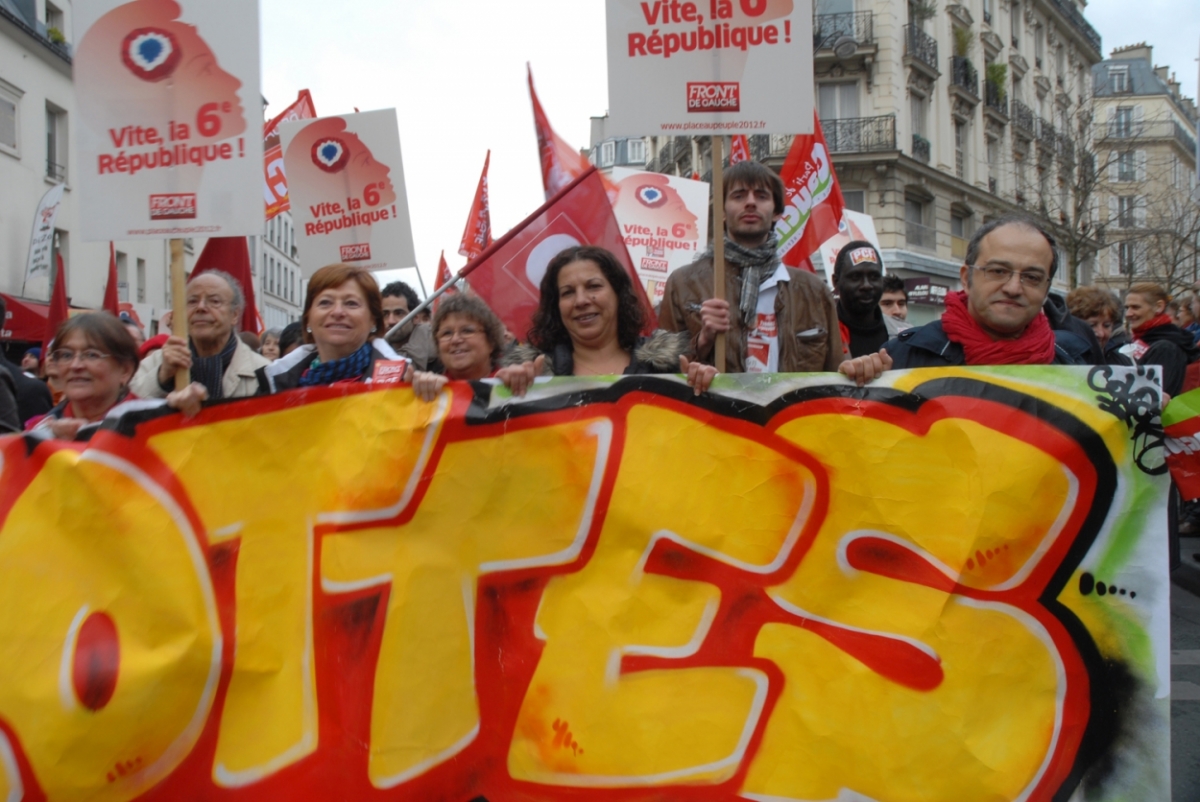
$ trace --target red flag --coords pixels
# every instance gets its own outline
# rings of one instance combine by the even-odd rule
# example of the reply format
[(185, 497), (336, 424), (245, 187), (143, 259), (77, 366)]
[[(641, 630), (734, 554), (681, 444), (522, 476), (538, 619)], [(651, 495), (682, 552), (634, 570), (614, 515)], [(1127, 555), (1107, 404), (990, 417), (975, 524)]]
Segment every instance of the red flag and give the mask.
[(459, 276), (470, 276), (471, 289), (487, 303), (513, 333), (522, 338), (529, 328), (539, 300), (539, 286), (549, 260), (566, 248), (584, 244), (603, 247), (615, 254), (630, 276), (646, 312), (647, 331), (654, 329), (654, 315), (623, 241), (600, 175), (593, 167), (566, 187), (524, 221), (508, 232), (479, 257), (460, 271)]
[[(490, 150), (488, 150), (483, 169), (459, 249), (459, 254), (467, 257), (468, 261), (473, 260), (492, 244), (489, 206), (488, 201), (488, 170), (490, 162)], [(438, 286), (441, 286), (441, 275), (439, 270)], [(442, 265), (445, 264), (443, 253)]]
[(229, 274), (239, 282), (244, 296), (245, 304), (239, 326), (239, 330), (260, 333), (264, 329), (256, 306), (247, 238), (243, 237), (213, 237), (208, 240), (196, 263), (191, 275), (192, 278), (208, 270), (220, 270)]
[(43, 358), (48, 358), (51, 343), (56, 332), (60, 325), (69, 318), (69, 309), (64, 267), (61, 253), (58, 253), (56, 263), (56, 275), (47, 317), (46, 328), (43, 338), (42, 347)]
[(308, 89), (300, 90), (297, 100), (264, 126), (264, 198), (266, 206), (266, 221), (282, 212), (290, 209), (290, 204), (278, 126), (282, 122), (292, 120), (315, 118), (316, 112)]
[[(444, 251), (441, 254), (435, 284), (435, 288), (440, 288), (453, 280), (454, 277), (451, 272), (446, 261)], [(457, 292), (457, 288), (452, 288), (446, 291), (445, 295), (453, 294)], [(440, 302), (440, 298), (434, 300), (433, 305), (435, 313), (437, 307)]]
[(548, 200), (577, 178), (592, 168), (586, 158), (557, 135), (551, 127), (534, 89), (531, 69), (527, 63), (529, 89), (531, 98), (545, 193)]
[(118, 294), (118, 279), (117, 264), (115, 258), (115, 244), (110, 241), (110, 259), (108, 275), (102, 308), (115, 316), (119, 316), (120, 310), (120, 304)]
[(747, 135), (734, 135), (732, 139), (730, 155), (730, 165), (735, 164), (741, 161), (746, 161), (751, 159), (750, 150)]
[(797, 269), (828, 239), (837, 233), (844, 209), (844, 201), (832, 164), (819, 121), (815, 119), (814, 134), (795, 136), (781, 173), (786, 195), (784, 215), (776, 225), (782, 262)]

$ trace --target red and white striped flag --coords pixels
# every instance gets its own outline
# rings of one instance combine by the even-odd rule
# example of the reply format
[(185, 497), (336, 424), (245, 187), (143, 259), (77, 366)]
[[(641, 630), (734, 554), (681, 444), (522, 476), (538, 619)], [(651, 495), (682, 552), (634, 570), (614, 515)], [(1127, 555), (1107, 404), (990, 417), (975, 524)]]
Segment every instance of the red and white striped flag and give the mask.
[[(490, 162), (490, 150), (488, 151), (458, 252), (470, 261), (479, 256), (492, 242), (488, 196), (488, 170)], [(441, 286), (441, 273), (439, 269), (438, 286)], [(443, 253), (442, 265), (445, 264)]]
[(747, 135), (734, 135), (732, 139), (730, 155), (730, 165), (743, 161), (749, 161), (751, 157)]

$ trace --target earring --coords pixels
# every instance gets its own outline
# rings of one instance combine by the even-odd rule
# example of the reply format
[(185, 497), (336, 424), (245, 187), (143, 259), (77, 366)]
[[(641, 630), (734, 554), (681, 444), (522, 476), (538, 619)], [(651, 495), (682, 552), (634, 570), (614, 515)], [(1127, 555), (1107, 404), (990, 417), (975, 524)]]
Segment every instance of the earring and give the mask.
[(311, 327), (309, 327), (306, 329), (307, 333), (312, 333), (312, 331)]
[(372, 334), (373, 333), (377, 331), (377, 327), (373, 326), (371, 329)]

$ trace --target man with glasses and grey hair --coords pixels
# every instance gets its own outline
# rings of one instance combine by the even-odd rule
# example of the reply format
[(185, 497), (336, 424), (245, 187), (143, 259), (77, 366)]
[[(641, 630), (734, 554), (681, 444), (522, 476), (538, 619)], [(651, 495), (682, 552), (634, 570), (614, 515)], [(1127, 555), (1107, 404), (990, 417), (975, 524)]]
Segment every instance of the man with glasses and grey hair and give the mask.
[(192, 381), (205, 385), (208, 400), (247, 397), (255, 394), (258, 386), (255, 370), (270, 363), (267, 359), (254, 351), (237, 336), (236, 327), (245, 303), (241, 287), (231, 275), (219, 270), (208, 270), (192, 278), (185, 289), (189, 339), (172, 335), (160, 349), (149, 354), (142, 362), (130, 385), (132, 392), (141, 398), (163, 398), (174, 389), (174, 377), (179, 369), (191, 370)]
[(1021, 217), (1004, 217), (982, 226), (971, 240), (960, 275), (965, 290), (948, 293), (943, 319), (901, 333), (887, 342), (879, 352), (844, 362), (840, 371), (861, 385), (885, 370), (930, 367), (1023, 364), (1096, 364), (1092, 341), (1078, 329), (1068, 312), (1060, 316), (1058, 307), (1048, 302), (1051, 281), (1058, 266), (1054, 238), (1035, 221)]

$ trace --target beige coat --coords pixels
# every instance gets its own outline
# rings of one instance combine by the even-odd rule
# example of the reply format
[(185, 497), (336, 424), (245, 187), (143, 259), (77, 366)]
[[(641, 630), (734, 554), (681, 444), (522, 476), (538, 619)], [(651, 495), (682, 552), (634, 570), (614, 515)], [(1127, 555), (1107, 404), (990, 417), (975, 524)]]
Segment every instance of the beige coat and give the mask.
[[(269, 364), (270, 360), (256, 353), (239, 338), (230, 364), (223, 377), (222, 384), (223, 397), (227, 399), (248, 397), (256, 395), (258, 385), (255, 370)], [(131, 392), (142, 398), (161, 398), (167, 396), (167, 391), (162, 388), (158, 381), (158, 373), (163, 361), (162, 349), (153, 352), (142, 361), (130, 385)]]

